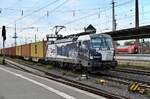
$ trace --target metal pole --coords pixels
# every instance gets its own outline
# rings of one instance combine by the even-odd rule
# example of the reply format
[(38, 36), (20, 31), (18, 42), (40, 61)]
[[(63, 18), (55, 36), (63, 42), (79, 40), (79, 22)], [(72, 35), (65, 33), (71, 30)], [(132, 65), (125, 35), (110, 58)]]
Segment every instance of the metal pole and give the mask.
[(14, 43), (16, 48), (17, 43), (17, 39), (16, 26), (16, 22), (15, 24), (15, 30), (14, 37), (13, 38), (15, 39)]
[(35, 43), (36, 41), (36, 33), (35, 35)]
[[(138, 0), (135, 0), (135, 28), (138, 29), (139, 29), (139, 4)], [(139, 46), (139, 39), (137, 37), (136, 41), (136, 45)], [(138, 53), (140, 53), (140, 50), (138, 48)]]
[[(116, 1), (112, 0), (112, 30), (113, 32), (116, 31), (116, 25), (115, 12), (115, 2)], [(116, 52), (117, 41), (113, 41), (113, 43), (115, 51)]]
[(116, 25), (115, 12), (115, 4), (114, 0), (112, 0), (112, 31), (116, 31)]
[(138, 30), (139, 26), (139, 7), (138, 0), (135, 0), (135, 26)]
[(15, 48), (17, 44), (16, 43), (16, 37), (17, 39), (16, 30), (16, 23), (15, 26)]
[(3, 37), (3, 64), (5, 64), (5, 41)]

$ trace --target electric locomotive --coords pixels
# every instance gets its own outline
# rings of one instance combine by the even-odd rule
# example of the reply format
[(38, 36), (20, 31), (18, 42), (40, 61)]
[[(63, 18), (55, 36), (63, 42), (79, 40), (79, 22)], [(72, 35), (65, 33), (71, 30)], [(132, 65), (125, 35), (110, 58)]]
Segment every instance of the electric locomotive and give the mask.
[(117, 62), (114, 57), (115, 55), (114, 49), (111, 36), (110, 36), (106, 34), (87, 33), (86, 33), (79, 33), (81, 34), (72, 35), (64, 37), (62, 37), (54, 41), (48, 41), (47, 44), (47, 51), (46, 58), (45, 56), (46, 61), (50, 61), (50, 62), (58, 64), (62, 67), (70, 67), (74, 69), (85, 68), (86, 68), (87, 71), (96, 71), (109, 69), (114, 68), (117, 66)]

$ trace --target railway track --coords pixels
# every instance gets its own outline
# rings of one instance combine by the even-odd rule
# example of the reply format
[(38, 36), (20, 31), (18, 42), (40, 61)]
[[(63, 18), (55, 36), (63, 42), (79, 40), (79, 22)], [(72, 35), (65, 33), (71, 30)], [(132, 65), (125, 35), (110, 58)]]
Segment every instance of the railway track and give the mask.
[(150, 88), (150, 74), (149, 76), (148, 72), (143, 72), (145, 71), (140, 72), (133, 70), (129, 70), (128, 72), (128, 69), (115, 69), (117, 70), (112, 70), (108, 72), (110, 73), (103, 73), (104, 76), (109, 77), (121, 79), (127, 81), (126, 83), (137, 82), (141, 83), (146, 87)]
[[(146, 87), (150, 88), (150, 85), (149, 87), (150, 83), (150, 80), (145, 80), (147, 79), (142, 80), (137, 77), (127, 76), (129, 74), (127, 74), (120, 76), (121, 73), (127, 73), (135, 75), (142, 75), (149, 76), (149, 72), (147, 71), (148, 72), (141, 70), (135, 70), (135, 71), (131, 69), (124, 69), (119, 68), (112, 70), (108, 72), (103, 72), (101, 75), (101, 73), (97, 75), (90, 74), (91, 77), (99, 78), (100, 77), (106, 79), (106, 80), (115, 82), (126, 85), (132, 84), (131, 83), (136, 81), (137, 82), (144, 84), (144, 87)], [(22, 64), (29, 67), (30, 67), (34, 69), (37, 69), (37, 66), (35, 66), (35, 67), (28, 64), (28, 65), (26, 64)], [(8, 59), (12, 60), (11, 58)], [(117, 74), (118, 72), (119, 74), (119, 75)], [(133, 71), (135, 72), (132, 72)]]
[[(120, 96), (116, 94), (111, 93), (101, 89), (85, 84), (74, 80), (71, 80), (62, 76), (57, 75), (52, 73), (47, 72), (43, 70), (35, 68), (36, 67), (30, 67), (27, 69), (26, 67), (26, 69), (23, 67), (20, 66), (24, 66), (17, 63), (13, 62), (9, 60), (6, 60), (7, 64), (12, 67), (16, 69), (22, 70), (24, 71), (38, 75), (52, 80), (63, 83), (67, 85), (69, 85), (83, 90), (88, 91), (95, 94), (105, 97), (109, 99), (131, 99), (129, 98), (124, 96)], [(31, 69), (35, 69), (40, 72), (45, 73), (41, 75), (39, 73), (28, 70), (31, 68)]]
[(141, 56), (146, 57), (144, 56), (149, 57), (150, 57), (150, 54), (131, 54), (124, 53), (120, 54), (116, 54), (116, 56)]
[(115, 58), (118, 60), (128, 60), (141, 61), (145, 61), (149, 62), (150, 60), (150, 54), (116, 54)]
[(142, 70), (133, 69), (127, 68), (115, 68), (117, 69), (113, 70), (114, 71), (122, 72), (136, 74), (143, 75), (150, 76), (150, 71)]
[(124, 77), (120, 77), (115, 75), (107, 74), (105, 76), (105, 74), (101, 77), (109, 81), (115, 82), (118, 83), (123, 84), (128, 86), (134, 82), (139, 82), (137, 83), (141, 84), (142, 87), (146, 88), (150, 88), (149, 81), (143, 81), (135, 79)]

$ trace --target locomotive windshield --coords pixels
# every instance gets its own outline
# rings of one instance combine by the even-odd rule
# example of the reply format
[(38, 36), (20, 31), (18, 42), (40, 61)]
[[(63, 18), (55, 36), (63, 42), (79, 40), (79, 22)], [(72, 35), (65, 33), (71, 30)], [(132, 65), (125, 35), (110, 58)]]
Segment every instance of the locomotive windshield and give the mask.
[(112, 48), (113, 47), (112, 40), (111, 38), (101, 37), (93, 37), (95, 38), (91, 38), (91, 44), (93, 48)]

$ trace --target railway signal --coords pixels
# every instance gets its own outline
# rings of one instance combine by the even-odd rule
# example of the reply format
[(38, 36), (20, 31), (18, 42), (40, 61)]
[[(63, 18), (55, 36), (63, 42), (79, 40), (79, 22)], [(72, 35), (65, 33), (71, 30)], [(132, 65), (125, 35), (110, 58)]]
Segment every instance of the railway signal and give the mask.
[(2, 31), (3, 43), (3, 64), (5, 64), (5, 51), (4, 48), (5, 50), (5, 46), (6, 34), (6, 30), (5, 26), (2, 26)]
[(6, 31), (5, 26), (2, 26), (2, 33), (3, 41), (7, 40), (6, 39)]

